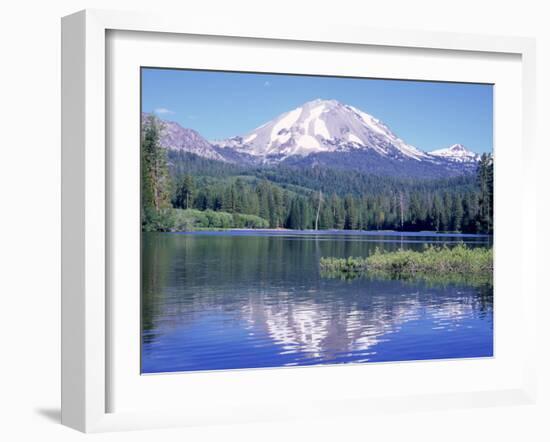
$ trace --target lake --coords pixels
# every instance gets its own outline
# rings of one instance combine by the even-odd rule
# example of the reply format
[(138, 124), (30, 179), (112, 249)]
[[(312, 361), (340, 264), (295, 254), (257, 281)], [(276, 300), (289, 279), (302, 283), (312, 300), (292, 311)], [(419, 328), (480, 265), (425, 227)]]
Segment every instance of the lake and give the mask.
[(376, 247), (388, 250), (402, 248), (419, 249), (432, 243), (453, 245), (462, 242), (471, 247), (492, 245), (492, 237), (481, 235), (448, 235), (424, 233), (358, 232), (225, 231), (219, 232), (163, 233), (142, 233), (142, 373), (230, 369), (474, 357), (489, 357), (493, 355), (493, 288), (491, 284), (443, 283), (376, 279), (365, 277), (348, 280), (327, 277), (319, 272), (319, 259), (323, 256), (368, 256)]

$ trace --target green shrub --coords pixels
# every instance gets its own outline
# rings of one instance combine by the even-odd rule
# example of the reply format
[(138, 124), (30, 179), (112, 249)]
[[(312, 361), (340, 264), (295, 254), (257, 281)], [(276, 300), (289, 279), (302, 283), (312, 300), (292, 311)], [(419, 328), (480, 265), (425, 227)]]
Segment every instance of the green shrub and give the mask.
[(217, 229), (240, 228), (269, 228), (269, 221), (257, 216), (244, 214), (234, 214), (223, 212), (210, 210), (202, 211), (194, 209), (165, 209), (161, 211), (156, 211), (152, 210), (142, 214), (142, 227), (143, 231), (191, 231), (199, 229)]
[(493, 268), (493, 252), (492, 248), (479, 247), (475, 248), (470, 248), (461, 243), (453, 247), (444, 246), (440, 247), (426, 246), (423, 251), (417, 251), (400, 249), (394, 252), (384, 252), (377, 249), (375, 253), (366, 258), (369, 270), (379, 270), (404, 275), (409, 275), (426, 272), (439, 274), (452, 273), (460, 273), (464, 274), (492, 272)]
[(374, 253), (367, 257), (352, 257), (344, 258), (324, 257), (320, 258), (320, 269), (322, 277), (352, 279), (361, 276), (397, 279), (410, 279), (419, 278), (436, 283), (441, 282), (472, 282), (487, 283), (492, 282), (493, 262), (493, 252), (492, 248), (479, 247), (470, 249), (463, 244), (459, 244), (453, 247), (441, 246), (443, 247), (427, 246), (421, 251), (407, 250), (401, 249), (393, 252), (383, 251), (377, 248)]

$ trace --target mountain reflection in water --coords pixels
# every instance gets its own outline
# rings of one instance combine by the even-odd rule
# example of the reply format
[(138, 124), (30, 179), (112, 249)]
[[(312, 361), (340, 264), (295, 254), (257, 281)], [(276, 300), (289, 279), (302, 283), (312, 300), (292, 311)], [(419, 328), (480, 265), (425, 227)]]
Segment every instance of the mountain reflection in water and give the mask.
[(477, 285), (459, 284), (437, 285), (418, 282), (361, 278), (350, 281), (322, 278), (317, 265), (321, 256), (368, 256), (376, 246), (391, 250), (401, 247), (421, 248), (424, 243), (445, 242), (450, 244), (462, 241), (473, 247), (488, 245), (492, 239), (485, 237), (404, 236), (326, 233), (321, 235), (301, 234), (262, 234), (255, 232), (225, 232), (213, 234), (142, 234), (142, 372), (147, 373), (321, 364), (493, 356), (493, 290), (490, 284)]

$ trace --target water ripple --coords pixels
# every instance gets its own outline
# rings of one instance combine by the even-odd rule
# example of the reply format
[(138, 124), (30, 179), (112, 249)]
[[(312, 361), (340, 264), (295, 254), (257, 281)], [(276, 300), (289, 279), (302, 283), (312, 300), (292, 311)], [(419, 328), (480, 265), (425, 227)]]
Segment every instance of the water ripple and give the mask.
[[(165, 235), (148, 246), (149, 273), (145, 274), (142, 299), (143, 317), (142, 371), (146, 373), (241, 368), (268, 367), (445, 358), (491, 356), (493, 351), (493, 300), (492, 287), (449, 286), (429, 287), (422, 283), (361, 279), (352, 281), (326, 280), (320, 278), (317, 268), (318, 255), (329, 252), (335, 255), (368, 254), (373, 245), (370, 241), (341, 241), (340, 234), (318, 243), (298, 236), (291, 241), (276, 236), (227, 238), (210, 235)], [(400, 247), (405, 242), (393, 240), (387, 247)]]

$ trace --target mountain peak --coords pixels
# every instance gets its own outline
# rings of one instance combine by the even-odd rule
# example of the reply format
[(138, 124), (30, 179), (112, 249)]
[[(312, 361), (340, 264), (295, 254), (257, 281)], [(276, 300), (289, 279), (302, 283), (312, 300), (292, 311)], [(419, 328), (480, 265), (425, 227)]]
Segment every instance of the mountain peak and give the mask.
[(356, 107), (331, 99), (318, 98), (304, 103), (300, 106), (282, 114), (247, 133), (234, 136), (225, 140), (208, 142), (192, 129), (183, 128), (176, 122), (164, 121), (160, 145), (172, 150), (189, 152), (205, 158), (232, 163), (257, 165), (275, 165), (281, 163), (303, 167), (317, 165), (333, 168), (356, 170), (382, 175), (403, 176), (450, 176), (474, 171), (480, 156), (459, 143), (427, 153), (408, 144), (396, 135), (380, 120)]
[(448, 148), (450, 151), (457, 152), (461, 152), (468, 151), (464, 145), (460, 144), (454, 144)]
[[(218, 153), (210, 143), (206, 140), (195, 130), (181, 126), (178, 122), (166, 120), (161, 120), (160, 145), (165, 148), (176, 151), (183, 151), (192, 153), (205, 158), (220, 161), (226, 161), (224, 157)], [(147, 117), (153, 114), (142, 113), (142, 125), (148, 125)]]
[(388, 127), (372, 116), (352, 106), (341, 103), (337, 100), (317, 98), (279, 116), (242, 137), (243, 142), (239, 145), (230, 140), (217, 143), (220, 147), (229, 146), (247, 154), (262, 158), (264, 162), (280, 161), (291, 156), (305, 156), (326, 152), (368, 150), (389, 158), (398, 158), (419, 160), (430, 158), (427, 154), (409, 145), (392, 133)]
[(436, 157), (443, 158), (456, 162), (477, 162), (479, 159), (479, 155), (472, 151), (471, 151), (461, 144), (454, 144), (446, 148), (436, 150), (429, 152), (429, 154)]
[(320, 105), (333, 106), (341, 105), (342, 104), (338, 101), (334, 99), (328, 99), (316, 98), (318, 99), (311, 100), (303, 104), (302, 107), (310, 106), (316, 106)]

